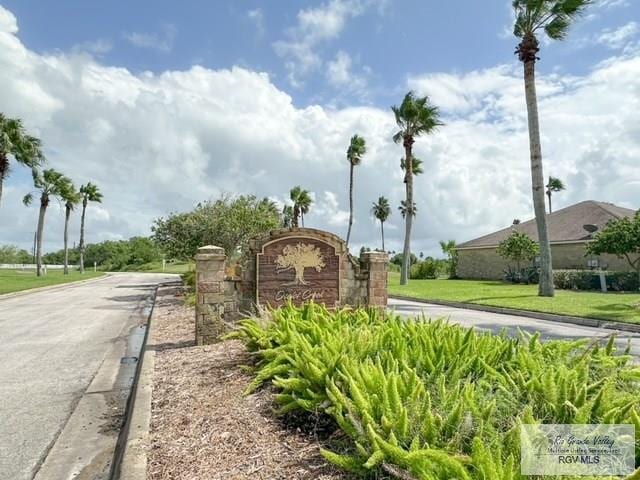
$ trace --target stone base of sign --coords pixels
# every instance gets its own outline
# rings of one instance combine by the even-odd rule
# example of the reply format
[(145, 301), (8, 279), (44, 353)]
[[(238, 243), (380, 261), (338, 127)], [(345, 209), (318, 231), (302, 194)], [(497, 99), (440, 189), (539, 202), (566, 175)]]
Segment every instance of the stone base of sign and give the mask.
[[(229, 266), (223, 249), (215, 246), (200, 247), (196, 256), (196, 343), (200, 345), (213, 343), (241, 317), (256, 314), (261, 308), (268, 305), (258, 305), (259, 294), (258, 257), (264, 253), (264, 247), (275, 242), (292, 245), (306, 242), (330, 246), (338, 260), (339, 268), (335, 270), (338, 292), (334, 290), (330, 297), (333, 303), (326, 305), (331, 308), (343, 306), (360, 306), (387, 307), (387, 289), (388, 255), (383, 252), (366, 252), (359, 259), (350, 255), (344, 241), (337, 236), (328, 232), (306, 228), (294, 228), (273, 231), (250, 242), (248, 251), (240, 266)], [(301, 298), (294, 303), (301, 303)], [(332, 264), (336, 269), (335, 260)], [(316, 298), (316, 302), (323, 302)]]

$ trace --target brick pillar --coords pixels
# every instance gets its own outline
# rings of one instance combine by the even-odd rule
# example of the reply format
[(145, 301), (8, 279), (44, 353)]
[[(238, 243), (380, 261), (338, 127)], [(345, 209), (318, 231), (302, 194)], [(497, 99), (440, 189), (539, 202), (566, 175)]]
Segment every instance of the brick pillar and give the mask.
[(363, 264), (365, 270), (368, 271), (367, 290), (367, 305), (374, 306), (386, 307), (388, 298), (387, 281), (389, 257), (386, 253), (373, 251), (363, 253)]
[(223, 248), (209, 245), (199, 248), (195, 258), (196, 264), (196, 345), (213, 344), (224, 331), (225, 303), (225, 284), (224, 286), (226, 256)]

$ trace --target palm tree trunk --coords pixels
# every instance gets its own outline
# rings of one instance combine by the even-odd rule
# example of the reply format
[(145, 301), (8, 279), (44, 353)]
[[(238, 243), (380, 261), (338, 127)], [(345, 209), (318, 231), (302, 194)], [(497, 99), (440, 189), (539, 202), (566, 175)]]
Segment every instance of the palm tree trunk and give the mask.
[(406, 194), (406, 205), (407, 211), (405, 217), (405, 234), (400, 284), (404, 285), (408, 284), (410, 267), (410, 258), (411, 252), (410, 243), (412, 226), (413, 208), (413, 183), (412, 160), (412, 147), (413, 139), (409, 138), (404, 138), (406, 174), (405, 178)]
[(529, 135), (533, 201), (540, 247), (540, 269), (539, 296), (554, 297), (554, 290), (551, 252), (546, 219), (545, 197), (541, 147), (535, 78), (535, 58), (524, 61), (524, 73), (525, 93), (528, 116), (528, 125)]
[(552, 212), (552, 194), (550, 190), (546, 192), (548, 193), (547, 194), (549, 203), (549, 214), (553, 213)]
[(68, 228), (71, 210), (68, 205), (66, 207), (65, 215), (64, 236), (64, 275), (68, 275), (69, 272), (68, 267)]
[(354, 165), (350, 162), (350, 173), (349, 194), (349, 198), (350, 212), (348, 229), (346, 241), (346, 245), (349, 245), (350, 236), (353, 222), (353, 197), (354, 169)]
[(48, 203), (48, 198), (44, 193), (41, 198), (41, 202), (38, 221), (37, 230), (36, 264), (37, 268), (37, 275), (38, 277), (42, 275), (42, 255), (43, 235), (45, 216), (46, 210)]
[(84, 234), (85, 220), (85, 216), (87, 205), (87, 201), (85, 198), (83, 201), (83, 205), (81, 217), (80, 238), (79, 246), (80, 256), (80, 273), (83, 274), (84, 272)]
[(382, 250), (386, 252), (385, 248), (384, 237), (384, 229), (383, 225), (384, 223), (385, 222), (381, 221), (381, 228), (382, 246)]

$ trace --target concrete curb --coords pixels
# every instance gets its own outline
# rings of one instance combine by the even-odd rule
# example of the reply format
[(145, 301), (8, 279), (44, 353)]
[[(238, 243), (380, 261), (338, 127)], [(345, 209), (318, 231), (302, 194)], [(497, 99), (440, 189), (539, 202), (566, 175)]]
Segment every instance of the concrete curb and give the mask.
[(640, 334), (640, 324), (631, 324), (609, 320), (569, 316), (507, 308), (451, 301), (437, 300), (427, 299), (401, 295), (389, 295), (389, 298), (446, 306), (464, 309), (527, 317), (543, 320), (577, 325), (595, 328), (607, 329)]
[(163, 288), (167, 288), (183, 282), (175, 282), (160, 284), (156, 287), (153, 298), (153, 303), (147, 324), (147, 329), (134, 384), (132, 388), (130, 402), (127, 408), (125, 423), (123, 427), (123, 436), (120, 443), (111, 477), (112, 480), (147, 480), (147, 450), (149, 443), (149, 438), (151, 415), (154, 365), (155, 364), (155, 350), (147, 348), (149, 338), (153, 338), (155, 304), (159, 291)]
[(104, 280), (110, 276), (111, 276), (111, 273), (107, 273), (105, 272), (102, 276), (96, 277), (84, 280), (78, 280), (70, 282), (48, 286), (29, 289), (4, 294), (0, 294), (0, 301), (7, 299), (45, 291), (54, 290), (71, 286), (82, 285), (99, 281)]

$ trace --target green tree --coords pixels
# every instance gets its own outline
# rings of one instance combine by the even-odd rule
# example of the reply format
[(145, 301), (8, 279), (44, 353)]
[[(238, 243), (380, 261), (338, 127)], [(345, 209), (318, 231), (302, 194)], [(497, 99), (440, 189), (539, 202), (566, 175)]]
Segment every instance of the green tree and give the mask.
[(286, 205), (283, 207), (282, 214), (282, 223), (284, 228), (291, 228), (293, 225), (294, 211), (292, 206), (290, 205)]
[[(413, 155), (412, 160), (412, 172), (414, 176), (417, 176), (425, 172), (424, 171), (422, 165), (423, 161), (414, 156)], [(404, 158), (401, 158), (400, 165), (401, 169), (403, 172), (405, 171), (406, 163)]]
[(366, 152), (366, 144), (365, 139), (356, 134), (351, 138), (347, 153), (347, 160), (349, 161), (350, 169), (349, 192), (349, 203), (350, 211), (348, 229), (346, 240), (347, 247), (349, 243), (353, 221), (353, 211), (354, 209), (353, 204), (354, 176), (354, 167), (360, 165), (363, 156)]
[(4, 115), (0, 113), (0, 202), (1, 204), (3, 189), (3, 183), (10, 173), (10, 157), (13, 157), (16, 162), (32, 169), (40, 167), (45, 162), (45, 158), (41, 150), (41, 144), (40, 140), (27, 134), (20, 120), (8, 118)]
[(539, 253), (539, 245), (530, 237), (524, 233), (513, 230), (512, 234), (498, 245), (497, 252), (500, 256), (508, 260), (516, 262), (516, 267), (518, 274), (521, 272), (521, 261), (533, 261)]
[(80, 272), (84, 274), (85, 235), (85, 222), (87, 206), (89, 202), (93, 202), (102, 203), (103, 196), (98, 187), (90, 182), (85, 185), (82, 185), (79, 191), (82, 198), (82, 212), (81, 217), (80, 240), (79, 244), (80, 256)]
[[(42, 254), (43, 238), (45, 217), (46, 211), (50, 203), (51, 197), (55, 198), (62, 199), (62, 195), (71, 188), (71, 180), (67, 177), (53, 169), (48, 169), (41, 171), (33, 168), (32, 173), (34, 186), (40, 194), (40, 205), (36, 236), (37, 240), (36, 260), (37, 268), (37, 276), (42, 276)], [(29, 193), (23, 199), (23, 203), (28, 206), (32, 203), (34, 197), (33, 193)]]
[(68, 266), (69, 262), (68, 241), (68, 234), (69, 222), (71, 213), (82, 200), (80, 192), (76, 190), (75, 186), (70, 181), (66, 189), (60, 193), (60, 196), (65, 205), (65, 215), (63, 241), (64, 259), (64, 275), (68, 275), (69, 271)]
[(572, 23), (585, 9), (592, 2), (589, 0), (513, 0), (515, 14), (514, 35), (521, 40), (515, 51), (524, 67), (524, 78), (530, 146), (530, 160), (532, 176), (532, 188), (534, 209), (540, 245), (540, 271), (539, 296), (554, 296), (554, 289), (551, 251), (546, 219), (544, 181), (535, 77), (535, 66), (540, 48), (537, 36), (541, 31), (552, 40), (561, 40), (565, 38)]
[(440, 241), (439, 243), (441, 247), (443, 253), (447, 255), (448, 259), (449, 274), (449, 278), (453, 279), (457, 278), (457, 274), (458, 254), (457, 245), (455, 240), (449, 240), (447, 241)]
[(381, 228), (382, 250), (385, 251), (384, 230), (384, 224), (387, 220), (391, 214), (391, 208), (388, 199), (383, 196), (380, 196), (377, 202), (373, 202), (373, 206), (371, 212), (376, 219), (380, 221)]
[(213, 202), (198, 204), (192, 212), (174, 213), (165, 218), (156, 219), (152, 227), (154, 239), (170, 258), (184, 260), (193, 259), (199, 247), (210, 244), (223, 247), (228, 257), (235, 257), (246, 250), (249, 239), (255, 236), (281, 227), (282, 219), (275, 203), (265, 198), (259, 199), (254, 196), (240, 196), (236, 197), (225, 195)]
[(640, 283), (640, 209), (632, 218), (626, 217), (610, 221), (605, 228), (596, 234), (593, 240), (587, 244), (587, 252), (593, 255), (610, 254), (615, 255), (619, 258), (625, 258), (633, 269), (637, 272)]
[(309, 191), (303, 189), (299, 186), (294, 186), (290, 192), (290, 198), (293, 203), (293, 218), (292, 227), (299, 227), (299, 218), (304, 229), (304, 215), (308, 213), (313, 202)]
[[(401, 200), (400, 205), (398, 209), (400, 212), (403, 219), (406, 219), (407, 213), (407, 207), (406, 200)], [(413, 203), (413, 207), (411, 210), (411, 214), (414, 218), (417, 214), (417, 207), (415, 203)]]
[(7, 264), (24, 264), (31, 263), (32, 260), (31, 255), (27, 250), (21, 249), (14, 245), (0, 245), (0, 263)]
[(565, 186), (561, 179), (555, 177), (549, 176), (548, 182), (546, 186), (546, 194), (548, 198), (549, 208), (549, 213), (552, 214), (552, 194), (565, 190)]
[[(393, 137), (394, 142), (402, 144), (405, 150), (405, 173), (404, 180), (406, 192), (405, 205), (414, 206), (413, 175), (413, 157), (412, 150), (416, 137), (431, 133), (440, 125), (438, 108), (430, 104), (428, 97), (416, 97), (413, 92), (408, 92), (400, 106), (392, 106), (396, 122), (400, 129)], [(410, 270), (409, 260), (412, 225), (415, 209), (405, 209), (405, 235), (403, 253), (404, 262), (402, 266), (400, 284), (404, 285), (408, 283)]]

